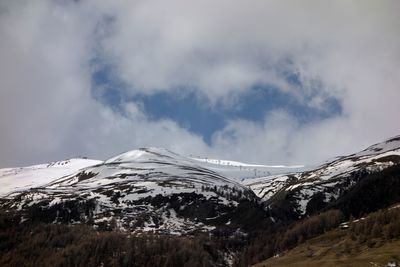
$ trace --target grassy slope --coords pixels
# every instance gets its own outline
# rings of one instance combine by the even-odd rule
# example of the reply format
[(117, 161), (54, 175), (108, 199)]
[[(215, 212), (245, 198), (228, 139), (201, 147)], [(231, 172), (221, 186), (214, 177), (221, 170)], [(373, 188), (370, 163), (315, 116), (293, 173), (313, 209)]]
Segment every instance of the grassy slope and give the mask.
[(336, 229), (315, 238), (311, 239), (289, 251), (284, 255), (266, 260), (253, 266), (255, 267), (275, 267), (286, 266), (301, 267), (305, 266), (310, 267), (316, 266), (321, 267), (347, 266), (351, 267), (364, 266), (384, 266), (391, 261), (400, 262), (400, 239), (385, 242), (381, 239), (376, 239), (368, 242), (369, 246), (365, 243), (361, 244), (356, 241), (351, 240), (347, 234), (348, 230)]

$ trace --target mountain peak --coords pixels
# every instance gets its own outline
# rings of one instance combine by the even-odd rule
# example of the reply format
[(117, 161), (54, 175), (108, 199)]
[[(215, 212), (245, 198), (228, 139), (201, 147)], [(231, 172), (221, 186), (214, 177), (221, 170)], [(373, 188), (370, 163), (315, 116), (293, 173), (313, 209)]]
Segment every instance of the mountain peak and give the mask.
[(133, 150), (128, 151), (113, 157), (105, 161), (105, 163), (111, 163), (132, 162), (139, 162), (157, 159), (164, 158), (175, 158), (180, 157), (181, 159), (181, 156), (165, 148), (159, 147), (143, 147), (145, 148), (141, 148)]
[(375, 144), (370, 146), (358, 153), (354, 154), (354, 156), (359, 157), (367, 156), (376, 155), (391, 151), (400, 150), (400, 135), (398, 135), (385, 140), (385, 141), (378, 143)]

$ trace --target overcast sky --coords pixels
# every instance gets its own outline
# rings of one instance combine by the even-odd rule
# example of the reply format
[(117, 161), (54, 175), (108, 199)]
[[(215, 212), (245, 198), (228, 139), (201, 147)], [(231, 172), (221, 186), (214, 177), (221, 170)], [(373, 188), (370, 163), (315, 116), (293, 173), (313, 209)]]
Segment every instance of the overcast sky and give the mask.
[(190, 154), (268, 164), (309, 164), (323, 161), (331, 157), (357, 151), (369, 145), (400, 133), (400, 21), (398, 17), (400, 1), (261, 1), (204, 0), (200, 1), (152, 0), (130, 1), (109, 0), (57, 1), (2, 0), (0, 8), (0, 167), (20, 166), (82, 156), (98, 159), (104, 159), (127, 150), (150, 146), (161, 146), (186, 155)]

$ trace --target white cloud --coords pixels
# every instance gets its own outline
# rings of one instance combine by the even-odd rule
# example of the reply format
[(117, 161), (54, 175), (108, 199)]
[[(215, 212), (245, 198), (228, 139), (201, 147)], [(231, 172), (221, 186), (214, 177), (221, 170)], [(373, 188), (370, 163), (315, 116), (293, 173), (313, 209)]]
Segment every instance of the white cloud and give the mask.
[[(400, 48), (399, 22), (397, 12), (400, 8), (398, 1), (366, 1), (362, 3), (345, 1), (324, 2), (316, 1), (188, 1), (92, 1), (79, 2), (53, 1), (7, 1), (0, 4), (0, 162), (0, 166), (31, 163), (58, 159), (80, 154), (100, 158), (139, 146), (166, 146), (178, 152), (204, 154), (261, 162), (315, 162), (339, 154), (351, 152), (371, 143), (400, 132), (398, 117), (400, 113)], [(320, 121), (300, 124), (296, 117), (282, 110), (274, 111), (266, 115), (262, 123), (239, 120), (229, 122), (226, 128), (214, 134), (211, 148), (198, 137), (170, 120), (150, 121), (138, 103), (124, 103), (124, 116), (94, 99), (91, 93), (92, 59), (99, 55), (113, 67), (114, 74), (126, 83), (125, 93), (132, 94), (189, 88), (194, 91), (211, 106), (217, 104), (234, 105), (251, 86), (259, 84), (272, 85), (295, 96), (306, 105), (324, 110), (328, 98), (335, 97), (342, 103), (342, 115)], [(303, 86), (287, 83), (283, 72), (296, 73)]]
[(155, 122), (149, 122), (136, 103), (125, 103), (125, 115), (120, 115), (93, 99), (91, 95), (90, 53), (94, 23), (81, 25), (86, 19), (87, 13), (72, 5), (61, 7), (53, 3), (37, 5), (32, 2), (26, 2), (24, 7), (17, 6), (2, 13), (0, 31), (1, 38), (0, 51), (1, 62), (0, 81), (0, 122), (1, 126), (0, 139), (0, 166), (7, 166), (36, 163), (81, 155), (86, 155), (96, 158), (104, 158), (128, 149), (140, 146), (160, 146), (167, 145), (172, 149), (183, 152), (190, 147), (201, 151), (203, 144), (200, 138), (191, 134), (171, 121), (166, 120)]

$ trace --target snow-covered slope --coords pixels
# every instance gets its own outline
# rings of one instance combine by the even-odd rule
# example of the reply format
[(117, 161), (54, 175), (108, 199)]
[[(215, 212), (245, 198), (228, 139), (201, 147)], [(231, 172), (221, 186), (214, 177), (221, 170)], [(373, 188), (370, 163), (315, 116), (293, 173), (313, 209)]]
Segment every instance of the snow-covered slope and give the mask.
[[(223, 176), (195, 164), (186, 158), (162, 148), (142, 148), (142, 149), (130, 151), (105, 161), (103, 164), (83, 169), (77, 174), (70, 175), (57, 180), (47, 185), (47, 188), (61, 190), (67, 190), (71, 188), (88, 189), (92, 190), (110, 188), (116, 191), (116, 186), (120, 186), (124, 184), (134, 185), (135, 188), (146, 189), (130, 191), (121, 202), (143, 198), (148, 196), (165, 195), (169, 195), (174, 193), (191, 192), (201, 192), (206, 187), (228, 187), (234, 189), (247, 189), (240, 184)], [(217, 194), (211, 193), (206, 193), (214, 196)]]
[(236, 161), (215, 159), (201, 158), (190, 158), (196, 161), (204, 167), (219, 173), (225, 176), (238, 181), (242, 182), (247, 179), (251, 179), (263, 177), (280, 174), (285, 174), (295, 172), (303, 171), (307, 169), (307, 167), (303, 165), (294, 165), (290, 166), (282, 165), (268, 165), (252, 164), (244, 163)]
[(294, 202), (296, 208), (299, 214), (303, 215), (306, 213), (308, 204), (317, 194), (322, 195), (326, 203), (336, 200), (363, 177), (368, 174), (381, 171), (381, 170), (400, 163), (400, 135), (385, 141), (371, 146), (360, 152), (347, 156), (339, 157), (335, 160), (322, 165), (314, 169), (302, 172), (295, 172), (283, 175), (277, 175), (245, 180), (244, 184), (250, 187), (258, 197), (270, 204), (284, 196), (288, 199), (288, 194)]
[(0, 197), (16, 191), (20, 191), (35, 187), (41, 186), (67, 175), (74, 173), (80, 169), (102, 163), (102, 161), (76, 158), (78, 159), (72, 159), (45, 164), (35, 165), (27, 167), (15, 168), (10, 168), (0, 169)]
[(98, 161), (78, 159), (24, 168), (0, 170), (0, 186), (3, 197), (0, 206), (17, 209), (25, 220), (40, 220), (69, 223), (84, 222), (98, 227), (126, 229), (132, 231), (157, 231), (180, 234), (196, 231), (211, 231), (216, 228), (224, 227), (236, 231), (243, 228), (244, 223), (256, 223), (248, 221), (255, 214), (265, 221), (277, 212), (292, 212), (291, 219), (308, 215), (317, 209), (340, 198), (367, 175), (400, 163), (400, 135), (351, 155), (339, 157), (316, 168), (308, 169), (302, 166), (282, 166), (254, 165), (231, 161), (185, 157), (161, 148), (144, 148), (127, 152), (102, 162)]
[(67, 221), (90, 221), (98, 227), (109, 227), (113, 224), (117, 224), (119, 228), (144, 231), (151, 230), (184, 233), (191, 231), (207, 231), (214, 228), (216, 223), (228, 223), (237, 206), (244, 200), (255, 202), (256, 197), (250, 189), (235, 181), (203, 167), (197, 162), (161, 148), (144, 148), (138, 150), (130, 151), (107, 160), (103, 163), (87, 167), (37, 188), (20, 193), (15, 193), (8, 196), (8, 205), (22, 211), (27, 211), (25, 215), (27, 220), (33, 209), (38, 209), (54, 222)]

